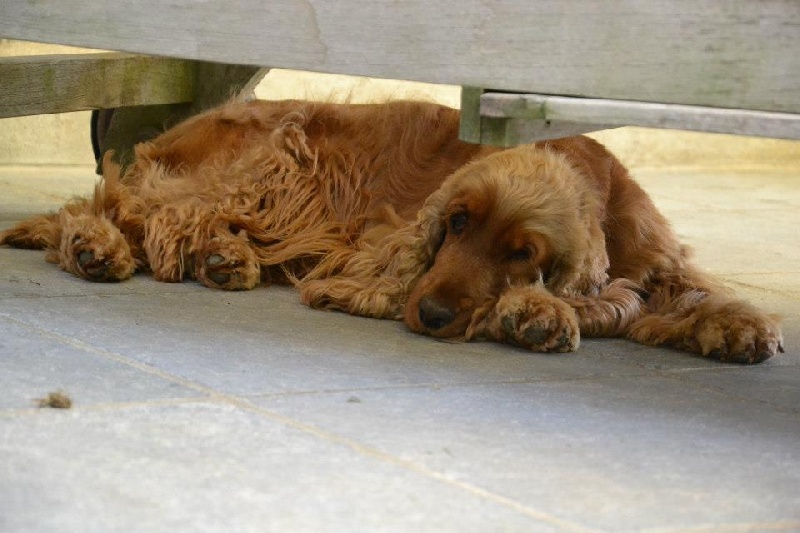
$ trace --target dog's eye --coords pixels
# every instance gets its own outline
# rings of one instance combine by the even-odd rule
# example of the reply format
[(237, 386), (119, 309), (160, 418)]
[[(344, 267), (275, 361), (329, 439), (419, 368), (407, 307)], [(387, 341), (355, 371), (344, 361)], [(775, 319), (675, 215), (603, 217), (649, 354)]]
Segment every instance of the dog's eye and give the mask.
[(522, 248), (514, 251), (509, 254), (508, 259), (511, 261), (528, 261), (531, 259), (532, 253), (531, 249), (526, 247), (527, 248)]
[(449, 228), (452, 233), (457, 235), (461, 233), (464, 229), (467, 223), (468, 219), (467, 213), (456, 213), (451, 215), (449, 219)]

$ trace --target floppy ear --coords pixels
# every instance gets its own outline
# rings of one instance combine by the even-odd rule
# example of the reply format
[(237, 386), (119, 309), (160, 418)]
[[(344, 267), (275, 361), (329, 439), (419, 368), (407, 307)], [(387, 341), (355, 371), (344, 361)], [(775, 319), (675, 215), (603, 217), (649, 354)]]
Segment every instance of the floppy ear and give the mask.
[(447, 183), (430, 195), (418, 213), (416, 222), (413, 226), (417, 240), (416, 244), (419, 248), (420, 257), (424, 258), (427, 270), (435, 257), (444, 240), (446, 231), (444, 219), (446, 206), (450, 197), (450, 188)]
[(608, 282), (608, 269), (610, 264), (605, 243), (605, 236), (598, 218), (599, 211), (596, 200), (588, 199), (585, 195), (580, 205), (577, 219), (571, 230), (557, 237), (562, 243), (555, 246), (567, 252), (558, 258), (553, 266), (547, 286), (554, 294), (566, 296), (591, 295), (599, 292)]
[(444, 217), (447, 204), (451, 195), (449, 181), (446, 181), (440, 188), (430, 195), (418, 213), (416, 222), (401, 229), (393, 236), (392, 241), (386, 248), (393, 255), (385, 270), (385, 274), (400, 279), (406, 290), (410, 290), (412, 286), (431, 266), (444, 239), (445, 233)]
[[(441, 188), (430, 196), (418, 214), (416, 222), (407, 225), (391, 233), (374, 245), (368, 245), (353, 253), (340, 256), (332, 254), (303, 279), (298, 281), (302, 301), (313, 307), (345, 310), (349, 313), (371, 317), (401, 319), (406, 301), (411, 290), (418, 280), (430, 267), (441, 244), (444, 234), (443, 216), (449, 193)], [(332, 272), (337, 272), (336, 276), (328, 276)]]

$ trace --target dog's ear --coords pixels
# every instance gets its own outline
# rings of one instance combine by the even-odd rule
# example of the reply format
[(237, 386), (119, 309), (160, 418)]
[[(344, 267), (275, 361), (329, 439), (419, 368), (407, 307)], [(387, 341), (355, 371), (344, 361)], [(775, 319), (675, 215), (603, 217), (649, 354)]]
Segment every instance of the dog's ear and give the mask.
[(418, 213), (415, 229), (415, 233), (422, 256), (424, 256), (426, 264), (426, 270), (430, 267), (439, 249), (443, 243), (446, 235), (445, 212), (450, 197), (449, 182), (446, 182), (443, 186), (430, 195)]
[(569, 296), (594, 294), (608, 282), (608, 270), (610, 263), (605, 244), (605, 234), (596, 213), (597, 209), (588, 202), (582, 205), (570, 230), (557, 236), (557, 240), (561, 241), (556, 247), (564, 252), (554, 261), (546, 286), (555, 294)]
[(450, 197), (450, 192), (446, 182), (442, 187), (429, 196), (425, 203), (418, 213), (416, 222), (408, 225), (400, 229), (391, 236), (388, 241), (382, 243), (381, 257), (378, 261), (386, 266), (382, 275), (397, 278), (405, 289), (405, 293), (430, 268), (444, 239), (445, 233), (444, 217), (446, 205)]

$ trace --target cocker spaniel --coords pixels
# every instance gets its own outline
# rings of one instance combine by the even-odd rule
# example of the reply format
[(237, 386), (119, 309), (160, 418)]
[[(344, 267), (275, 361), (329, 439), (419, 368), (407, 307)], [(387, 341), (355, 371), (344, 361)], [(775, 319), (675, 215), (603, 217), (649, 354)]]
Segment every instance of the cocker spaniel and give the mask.
[(458, 138), (459, 111), (419, 101), (361, 105), (281, 101), (232, 102), (189, 119), (150, 142), (136, 145), (134, 162), (123, 172), (106, 153), (103, 177), (92, 198), (73, 201), (54, 214), (38, 216), (0, 234), (0, 242), (16, 247), (48, 249), (47, 258), (67, 271), (90, 281), (123, 281), (137, 271), (149, 271), (157, 280), (176, 283), (190, 277), (209, 287), (230, 290), (252, 289), (261, 282), (295, 284), (303, 302), (314, 308), (335, 309), (362, 316), (404, 320), (412, 331), (436, 337), (494, 340), (516, 344), (538, 352), (566, 352), (578, 349), (580, 336), (625, 337), (649, 345), (667, 345), (724, 361), (756, 364), (783, 350), (779, 319), (731, 296), (723, 286), (692, 265), (668, 223), (619, 161), (600, 144), (584, 136), (505, 149), (462, 143)]

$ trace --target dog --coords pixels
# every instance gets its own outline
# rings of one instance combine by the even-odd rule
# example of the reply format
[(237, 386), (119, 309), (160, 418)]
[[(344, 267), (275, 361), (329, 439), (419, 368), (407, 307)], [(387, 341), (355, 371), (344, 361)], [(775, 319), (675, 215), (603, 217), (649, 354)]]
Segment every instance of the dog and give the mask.
[(136, 145), (134, 161), (124, 170), (106, 153), (103, 176), (92, 197), (69, 202), (59, 212), (32, 218), (0, 234), (0, 243), (21, 248), (47, 249), (47, 259), (66, 271), (90, 281), (123, 281), (138, 271), (150, 272), (160, 282), (179, 282), (189, 277), (210, 288), (244, 291), (269, 282), (295, 285), (305, 305), (370, 317), (403, 320), (411, 331), (435, 337), (506, 342), (538, 352), (568, 352), (578, 349), (581, 337), (624, 337), (648, 345), (666, 345), (723, 361), (757, 364), (784, 350), (779, 319), (733, 297), (723, 285), (695, 267), (668, 223), (623, 165), (598, 142), (582, 136), (504, 149), (465, 143), (458, 139), (459, 111), (433, 104), (407, 101), (362, 105), (284, 101), (231, 102), (186, 120), (151, 141)]

